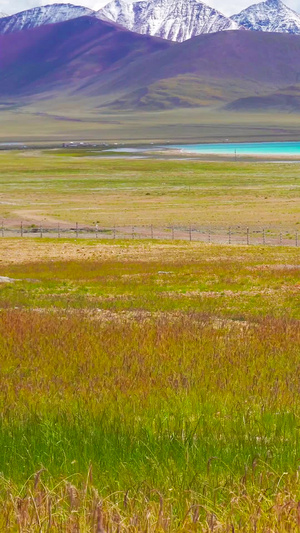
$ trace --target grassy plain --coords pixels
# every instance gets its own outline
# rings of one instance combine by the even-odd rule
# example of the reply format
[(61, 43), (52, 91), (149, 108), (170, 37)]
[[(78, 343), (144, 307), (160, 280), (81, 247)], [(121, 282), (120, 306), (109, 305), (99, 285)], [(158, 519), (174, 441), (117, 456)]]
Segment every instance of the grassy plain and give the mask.
[(300, 286), (299, 253), (296, 248), (213, 246), (191, 243), (66, 241), (5, 239), (1, 243), (0, 276), (8, 276), (14, 281), (2, 283), (0, 289), (0, 405), (0, 472), (0, 529), (4, 531), (135, 532), (211, 532), (297, 532), (300, 524), (299, 456), (299, 424)]
[(296, 231), (300, 221), (299, 191), (300, 187), (299, 163), (225, 162), (174, 161), (149, 159), (145, 160), (105, 159), (100, 151), (52, 150), (46, 152), (36, 151), (0, 152), (0, 215), (8, 224), (33, 223), (54, 226), (58, 223), (65, 224), (78, 222), (82, 224), (118, 225), (129, 224), (161, 225), (173, 224), (186, 227), (190, 224), (216, 226), (273, 227)]
[[(299, 445), (300, 267), (298, 247), (224, 246), (177, 242), (44, 239), (1, 238), (0, 282), (0, 531), (24, 532), (136, 533), (145, 532), (297, 532), (300, 526)], [(158, 224), (276, 227), (294, 232), (299, 226), (299, 164), (146, 160), (107, 159), (89, 151), (28, 151), (0, 152), (0, 215), (7, 225), (42, 223), (44, 227), (58, 224)]]
[[(232, 113), (209, 107), (178, 108), (170, 110), (149, 111), (135, 110), (124, 112), (120, 110), (103, 112), (99, 105), (99, 97), (80, 100), (71, 96), (63, 99), (53, 99), (53, 94), (48, 100), (46, 95), (39, 101), (36, 97), (32, 102), (29, 99), (0, 103), (1, 123), (0, 139), (4, 142), (13, 141), (33, 142), (84, 141), (151, 142), (165, 143), (170, 142), (217, 142), (226, 140), (237, 141), (270, 141), (299, 140), (300, 130), (298, 113)], [(159, 98), (163, 97), (164, 87), (158, 89)], [(199, 88), (196, 94), (199, 98)]]

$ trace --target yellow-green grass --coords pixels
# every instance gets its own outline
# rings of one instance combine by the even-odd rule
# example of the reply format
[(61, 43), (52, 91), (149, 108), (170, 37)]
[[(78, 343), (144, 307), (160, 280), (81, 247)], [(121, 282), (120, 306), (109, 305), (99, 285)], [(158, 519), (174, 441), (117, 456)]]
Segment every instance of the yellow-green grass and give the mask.
[(0, 305), (4, 308), (47, 309), (56, 308), (94, 311), (162, 313), (195, 311), (212, 314), (221, 319), (225, 317), (235, 320), (253, 320), (269, 316), (300, 319), (300, 269), (299, 250), (295, 248), (277, 248), (236, 246), (236, 247), (183, 243), (121, 242), (117, 244), (75, 241), (51, 240), (8, 240), (2, 240), (2, 255), (0, 263), (0, 275), (15, 279), (14, 283), (0, 285)]
[(77, 151), (71, 158), (72, 151), (37, 152), (0, 153), (0, 215), (10, 224), (41, 224), (55, 227), (58, 222), (65, 224), (78, 222), (82, 224), (116, 225), (131, 224), (160, 225), (173, 224), (187, 227), (191, 224), (218, 227), (240, 226), (256, 228), (275, 227), (294, 232), (300, 223), (299, 189), (300, 185), (299, 164), (259, 163), (208, 163), (192, 161), (175, 161), (103, 159), (97, 152), (85, 152), (79, 156)]
[(207, 246), (191, 243), (108, 243), (10, 239), (2, 241), (0, 276), (8, 276), (16, 281), (0, 285), (0, 448), (1, 493), (0, 498), (0, 529), (10, 531), (78, 531), (87, 532), (194, 531), (297, 532), (299, 527), (299, 418), (300, 414), (299, 387), (300, 330), (299, 325), (299, 252), (294, 248)]
[[(295, 113), (235, 113), (209, 107), (177, 108), (165, 111), (105, 110), (99, 106), (99, 98), (80, 99), (70, 95), (66, 98), (53, 98), (53, 95), (43, 95), (42, 99), (19, 99), (17, 103), (6, 101), (0, 112), (2, 127), (0, 133), (0, 141), (43, 142), (58, 142), (91, 140), (95, 141), (154, 142), (176, 142), (223, 141), (229, 139), (233, 141), (268, 141), (299, 140), (300, 131), (299, 124), (299, 115)], [(226, 87), (226, 92), (233, 92), (235, 88)], [(199, 105), (199, 101), (189, 103)], [(167, 103), (164, 97), (162, 103)]]
[[(199, 108), (209, 108), (211, 113), (215, 107), (219, 107), (223, 104), (234, 101), (235, 99), (249, 96), (249, 86), (248, 82), (244, 87), (237, 87), (235, 83), (228, 83), (225, 88), (223, 83), (215, 82), (213, 86), (195, 76), (186, 74), (156, 82), (148, 86), (146, 92), (144, 89), (135, 91), (117, 100), (111, 107), (118, 110), (131, 107), (136, 110), (138, 107), (150, 110), (164, 110), (169, 109), (174, 111), (174, 107), (194, 108), (194, 112), (199, 113)], [(252, 90), (258, 88), (253, 86)]]

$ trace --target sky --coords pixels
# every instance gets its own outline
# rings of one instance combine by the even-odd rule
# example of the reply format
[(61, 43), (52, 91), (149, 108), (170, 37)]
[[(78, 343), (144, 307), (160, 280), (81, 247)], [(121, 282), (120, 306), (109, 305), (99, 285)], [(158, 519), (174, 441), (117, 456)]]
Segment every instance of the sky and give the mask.
[[(0, 0), (0, 11), (5, 13), (10, 14), (41, 5), (59, 3), (72, 3), (78, 5), (83, 5), (95, 9), (99, 9), (109, 1), (105, 0), (69, 0), (69, 2), (63, 2), (63, 0)], [(253, 3), (259, 3), (252, 0), (205, 0), (207, 4), (218, 9), (226, 15), (237, 13), (248, 6)], [(300, 12), (300, 0), (286, 0), (286, 4), (296, 11)]]

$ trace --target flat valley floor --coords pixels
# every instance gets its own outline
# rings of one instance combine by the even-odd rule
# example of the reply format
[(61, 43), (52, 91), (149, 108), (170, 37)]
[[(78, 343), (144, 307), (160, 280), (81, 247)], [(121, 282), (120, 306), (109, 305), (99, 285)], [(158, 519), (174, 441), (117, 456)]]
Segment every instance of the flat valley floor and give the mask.
[[(6, 237), (0, 239), (0, 449), (0, 530), (30, 532), (213, 532), (299, 532), (300, 516), (299, 461), (300, 373), (300, 249), (295, 246), (254, 246), (154, 240), (65, 239)], [(299, 187), (299, 164), (211, 163), (192, 161), (104, 160), (86, 152), (42, 151), (1, 152), (1, 216), (9, 227), (25, 224), (113, 224), (184, 224), (188, 221), (197, 224), (282, 227), (293, 235), (300, 222)]]
[(19, 227), (21, 222), (28, 226), (54, 227), (58, 224), (65, 228), (77, 223), (103, 226), (146, 225), (187, 227), (190, 223), (196, 226), (209, 226), (213, 228), (234, 226), (255, 229), (267, 228), (295, 232), (300, 226), (300, 213), (299, 198), (300, 184), (299, 173), (300, 163), (223, 161), (207, 162), (184, 160), (128, 159), (103, 156), (103, 152), (96, 149), (61, 149), (47, 150), (0, 151), (0, 219), (9, 227)]

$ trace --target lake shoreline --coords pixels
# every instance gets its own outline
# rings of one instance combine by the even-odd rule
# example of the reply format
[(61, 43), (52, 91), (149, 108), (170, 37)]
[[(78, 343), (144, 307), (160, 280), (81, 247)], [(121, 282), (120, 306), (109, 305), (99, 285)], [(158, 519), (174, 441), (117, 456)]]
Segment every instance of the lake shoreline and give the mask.
[(248, 143), (244, 142), (238, 143), (206, 143), (196, 144), (174, 145), (169, 147), (172, 152), (182, 155), (203, 156), (217, 156), (234, 158), (236, 160), (245, 157), (266, 158), (271, 158), (280, 159), (285, 158), (295, 160), (300, 159), (300, 142), (296, 141), (290, 142), (278, 142), (254, 142)]

